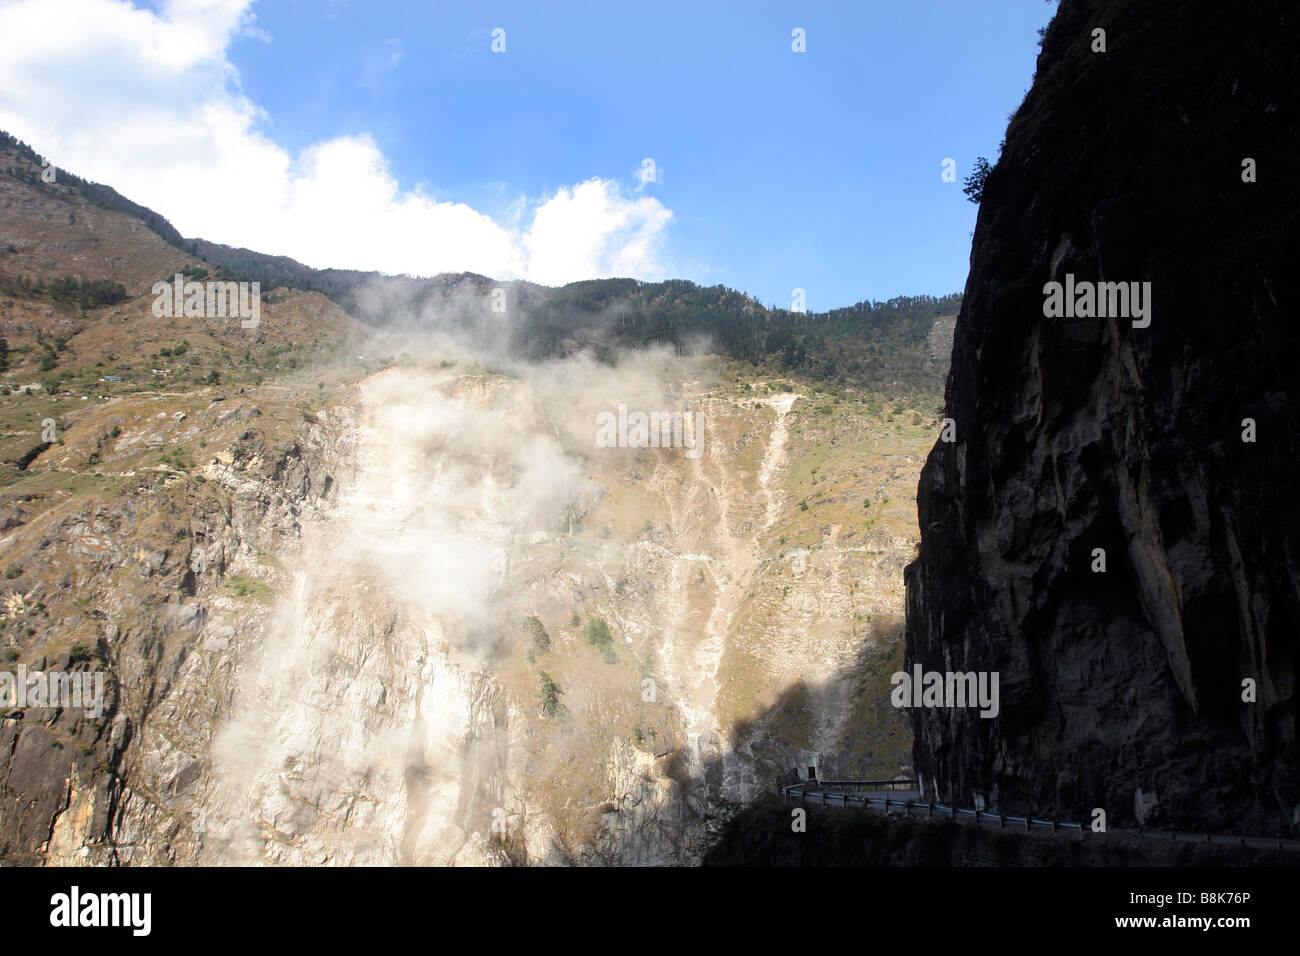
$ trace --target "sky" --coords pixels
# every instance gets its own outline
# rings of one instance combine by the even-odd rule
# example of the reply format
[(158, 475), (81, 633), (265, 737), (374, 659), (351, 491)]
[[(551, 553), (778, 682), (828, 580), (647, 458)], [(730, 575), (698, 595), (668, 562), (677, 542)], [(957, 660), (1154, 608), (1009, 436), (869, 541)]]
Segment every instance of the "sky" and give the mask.
[[(798, 288), (809, 311), (894, 296), (959, 292), (965, 284), (975, 212), (960, 183), (978, 156), (995, 157), (1007, 123), (1033, 81), (1038, 36), (1056, 7), (1041, 0), (858, 0), (854, 2), (395, 2), (348, 0), (192, 0), (133, 4), (124, 0), (0, 0), (0, 127), (27, 142), (57, 167), (106, 184), (167, 217), (185, 235), (292, 257), (310, 265), (423, 275), (464, 271), (553, 285), (596, 277), (683, 278), (747, 291), (766, 304), (790, 308)], [(956, 180), (944, 182), (944, 160), (952, 158)]]

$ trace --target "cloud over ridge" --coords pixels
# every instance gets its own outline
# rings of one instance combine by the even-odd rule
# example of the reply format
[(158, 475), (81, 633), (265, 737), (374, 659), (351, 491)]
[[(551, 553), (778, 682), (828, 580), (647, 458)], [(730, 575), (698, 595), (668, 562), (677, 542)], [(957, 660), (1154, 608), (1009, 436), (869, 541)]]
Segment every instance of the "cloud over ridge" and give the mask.
[(402, 188), (377, 143), (366, 133), (322, 139), (293, 155), (263, 132), (271, 118), (240, 91), (238, 73), (226, 54), (238, 37), (274, 42), (256, 23), (249, 0), (171, 0), (160, 15), (119, 0), (18, 0), (0, 7), (0, 126), (44, 152), (54, 164), (108, 185), (168, 217), (184, 235), (291, 257), (318, 268), (336, 267), (420, 275), (468, 271), (503, 279), (527, 279), (547, 284), (613, 276), (655, 279), (668, 274), (663, 244), (673, 213), (654, 197), (627, 195), (618, 181), (597, 177), (524, 202), (519, 222), (502, 223), (464, 203), (430, 198), (421, 187)]

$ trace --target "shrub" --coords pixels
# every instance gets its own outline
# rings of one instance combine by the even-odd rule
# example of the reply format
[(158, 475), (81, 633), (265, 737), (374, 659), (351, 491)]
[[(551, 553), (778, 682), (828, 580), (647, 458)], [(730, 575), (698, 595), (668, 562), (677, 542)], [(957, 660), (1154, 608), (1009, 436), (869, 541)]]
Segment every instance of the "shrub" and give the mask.
[(555, 717), (559, 712), (560, 708), (559, 697), (563, 692), (547, 672), (543, 671), (539, 676), (539, 695), (543, 714), (548, 717)]
[(225, 580), (225, 587), (228, 593), (237, 598), (251, 598), (257, 600), (269, 600), (272, 596), (272, 589), (264, 582), (241, 575), (231, 574)]
[(533, 614), (524, 619), (524, 626), (532, 638), (532, 649), (539, 653), (548, 653), (551, 648), (550, 638), (539, 618)]
[(616, 663), (617, 659), (610, 630), (606, 622), (599, 618), (593, 618), (588, 622), (585, 633), (587, 642), (598, 649), (607, 663)]
[(70, 649), (69, 654), (70, 663), (91, 662), (97, 657), (97, 648), (93, 646), (88, 646), (81, 643), (74, 643)]

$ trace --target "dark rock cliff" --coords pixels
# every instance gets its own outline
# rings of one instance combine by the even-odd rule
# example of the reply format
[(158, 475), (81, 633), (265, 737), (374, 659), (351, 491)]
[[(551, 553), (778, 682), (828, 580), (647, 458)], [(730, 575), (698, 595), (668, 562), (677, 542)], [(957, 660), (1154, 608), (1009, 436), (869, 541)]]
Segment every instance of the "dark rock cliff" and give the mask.
[[(1086, 820), (1101, 806), (1111, 826), (1134, 822), (1245, 832), (1295, 833), (1300, 791), (1296, 730), (1296, 660), (1300, 631), (1300, 269), (1300, 127), (1300, 6), (1272, 2), (1063, 0), (1046, 36), (1033, 88), (1008, 128), (1004, 149), (985, 185), (945, 397), (957, 440), (935, 444), (917, 492), (922, 548), (907, 572), (907, 665), (938, 671), (998, 671), (1001, 714), (986, 720), (973, 708), (913, 709), (916, 771), (946, 799)], [(1046, 318), (1044, 286), (1069, 274), (1076, 282), (1150, 282), (1150, 326), (1136, 328), (1131, 318)], [(1245, 159), (1254, 159), (1257, 182), (1244, 182)], [(1106, 52), (1092, 51), (1097, 28), (1105, 30)], [(1243, 680), (1256, 684), (1255, 702), (1243, 701)], [(1105, 572), (1092, 570), (1103, 548)]]

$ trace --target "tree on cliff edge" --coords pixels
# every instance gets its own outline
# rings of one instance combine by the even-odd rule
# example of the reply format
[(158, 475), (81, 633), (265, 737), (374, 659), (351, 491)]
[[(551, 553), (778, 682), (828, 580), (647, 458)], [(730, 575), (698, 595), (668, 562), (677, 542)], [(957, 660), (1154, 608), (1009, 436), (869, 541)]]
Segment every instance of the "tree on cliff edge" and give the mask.
[(976, 161), (973, 170), (965, 179), (963, 191), (971, 202), (978, 204), (981, 200), (984, 184), (991, 167), (989, 163), (985, 157), (979, 156)]

